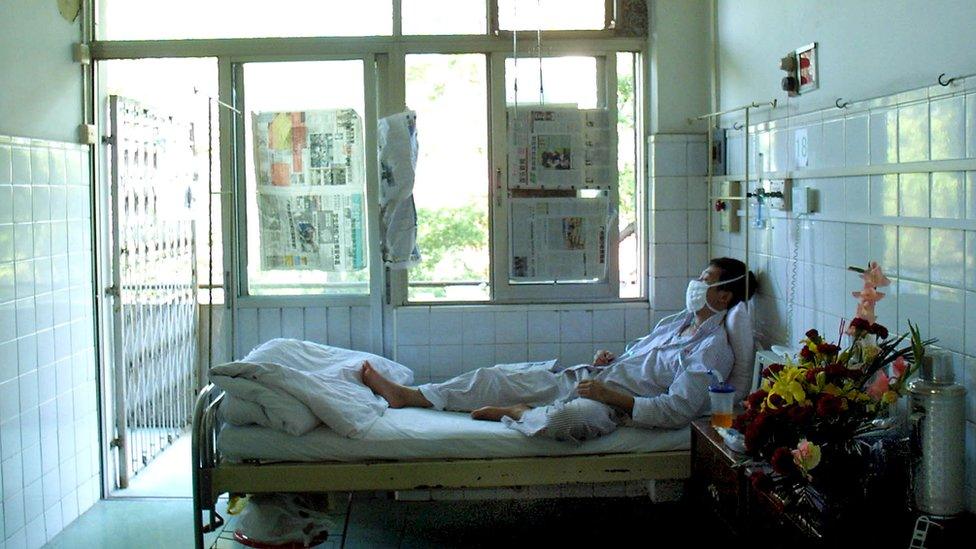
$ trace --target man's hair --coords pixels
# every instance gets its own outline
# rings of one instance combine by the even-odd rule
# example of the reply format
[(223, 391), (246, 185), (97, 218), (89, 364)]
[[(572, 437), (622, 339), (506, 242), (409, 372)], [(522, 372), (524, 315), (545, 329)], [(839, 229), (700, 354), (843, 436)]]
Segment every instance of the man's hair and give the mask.
[(746, 298), (746, 280), (748, 279), (748, 298), (752, 297), (758, 289), (758, 282), (756, 277), (751, 271), (747, 272), (746, 264), (736, 259), (727, 257), (710, 259), (709, 265), (716, 267), (720, 270), (719, 282), (734, 279), (743, 275), (747, 273), (747, 279), (744, 277), (724, 285), (718, 286), (718, 289), (731, 292), (732, 297), (728, 305), (729, 310), (730, 309)]

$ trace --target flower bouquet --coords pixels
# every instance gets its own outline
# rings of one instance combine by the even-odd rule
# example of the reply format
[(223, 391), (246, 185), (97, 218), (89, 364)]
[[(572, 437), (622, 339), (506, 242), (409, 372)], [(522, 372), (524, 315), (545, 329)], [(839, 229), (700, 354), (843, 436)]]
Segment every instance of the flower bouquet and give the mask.
[(923, 340), (916, 325), (909, 323), (909, 333), (891, 337), (887, 328), (875, 322), (874, 304), (885, 295), (876, 289), (888, 283), (879, 266), (873, 263), (861, 274), (866, 288), (853, 294), (859, 301), (857, 315), (842, 331), (836, 343), (829, 342), (816, 330), (807, 330), (799, 353), (780, 364), (774, 364), (763, 370), (761, 387), (746, 398), (746, 412), (735, 419), (733, 426), (743, 434), (748, 454), (770, 463), (772, 471), (754, 473), (751, 479), (756, 489), (780, 493), (785, 504), (805, 504), (822, 511), (825, 499), (849, 501), (859, 490), (866, 464), (865, 456), (878, 435), (891, 426), (887, 419), (889, 408), (905, 393), (907, 379), (916, 371), (927, 346), (935, 340)]

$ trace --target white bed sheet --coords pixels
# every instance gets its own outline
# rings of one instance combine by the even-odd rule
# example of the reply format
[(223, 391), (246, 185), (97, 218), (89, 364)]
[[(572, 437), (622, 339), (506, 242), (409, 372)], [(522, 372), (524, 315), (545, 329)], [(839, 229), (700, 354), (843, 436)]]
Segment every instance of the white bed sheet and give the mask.
[(623, 427), (608, 435), (578, 444), (537, 437), (528, 437), (497, 422), (471, 420), (468, 414), (411, 408), (407, 409), (388, 409), (360, 439), (346, 438), (323, 426), (301, 436), (295, 436), (264, 427), (225, 425), (218, 436), (217, 447), (226, 459), (237, 462), (252, 459), (267, 461), (324, 461), (407, 460), (464, 458), (469, 459), (544, 456), (559, 456), (619, 453), (638, 453), (682, 450), (690, 448), (690, 428), (672, 430)]

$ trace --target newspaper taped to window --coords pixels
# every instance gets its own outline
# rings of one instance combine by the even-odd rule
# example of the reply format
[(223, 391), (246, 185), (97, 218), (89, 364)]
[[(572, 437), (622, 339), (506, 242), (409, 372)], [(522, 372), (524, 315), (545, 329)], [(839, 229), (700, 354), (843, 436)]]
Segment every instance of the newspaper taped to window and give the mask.
[(573, 106), (556, 106), (541, 108), (509, 109), (509, 188), (534, 189), (570, 189), (586, 187), (608, 187), (614, 184), (612, 167), (616, 160), (613, 154), (609, 112), (605, 109), (593, 109), (581, 110)]
[(511, 200), (510, 227), (510, 242), (511, 258), (509, 275), (512, 283), (525, 282), (585, 282), (604, 281), (607, 276), (607, 229), (610, 216), (608, 197), (604, 195), (593, 198), (560, 197), (556, 198), (515, 198)]
[(278, 270), (356, 271), (366, 268), (364, 217), (364, 195), (365, 183), (362, 120), (352, 108), (314, 111), (253, 113), (253, 121), (261, 270)]

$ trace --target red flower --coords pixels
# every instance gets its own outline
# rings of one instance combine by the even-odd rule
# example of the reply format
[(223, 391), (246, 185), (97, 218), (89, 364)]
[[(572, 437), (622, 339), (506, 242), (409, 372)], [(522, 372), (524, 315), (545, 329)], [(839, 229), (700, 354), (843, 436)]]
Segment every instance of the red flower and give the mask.
[(878, 338), (882, 339), (887, 339), (889, 335), (889, 331), (885, 326), (875, 323), (870, 326), (867, 331), (872, 334), (876, 334)]
[(832, 363), (827, 366), (824, 370), (827, 376), (833, 378), (845, 377), (848, 373), (848, 369), (842, 364), (838, 363)]
[(793, 458), (792, 452), (787, 447), (779, 447), (774, 452), (770, 460), (770, 462), (775, 472), (785, 475), (788, 475), (795, 472), (796, 467)]
[(801, 350), (799, 354), (802, 359), (807, 360), (811, 359), (813, 357), (813, 353), (808, 347), (804, 346)]
[(856, 317), (851, 320), (849, 325), (852, 329), (859, 330), (864, 330), (868, 328), (872, 324), (867, 320), (860, 317)]
[(749, 475), (752, 488), (758, 492), (764, 492), (770, 490), (773, 485), (772, 480), (764, 471), (758, 470)]
[(782, 406), (786, 402), (779, 394), (775, 394), (770, 396), (769, 400), (772, 405), (778, 408)]
[(791, 422), (802, 425), (809, 421), (813, 414), (813, 410), (811, 406), (791, 406), (788, 411), (787, 414)]
[(750, 410), (754, 409), (757, 410), (759, 409), (762, 403), (768, 395), (767, 391), (761, 390), (757, 390), (749, 395), (747, 398), (747, 403)]
[(805, 374), (806, 381), (811, 384), (816, 382), (816, 378), (817, 374), (823, 371), (823, 368), (810, 368)]
[(817, 347), (817, 351), (822, 354), (835, 354), (841, 349), (837, 346), (829, 343), (820, 343)]
[(825, 417), (837, 415), (842, 409), (843, 405), (843, 401), (841, 398), (828, 394), (823, 394), (817, 402), (817, 415), (821, 417)]
[(819, 332), (815, 329), (810, 329), (805, 333), (806, 337), (812, 341), (819, 339)]

